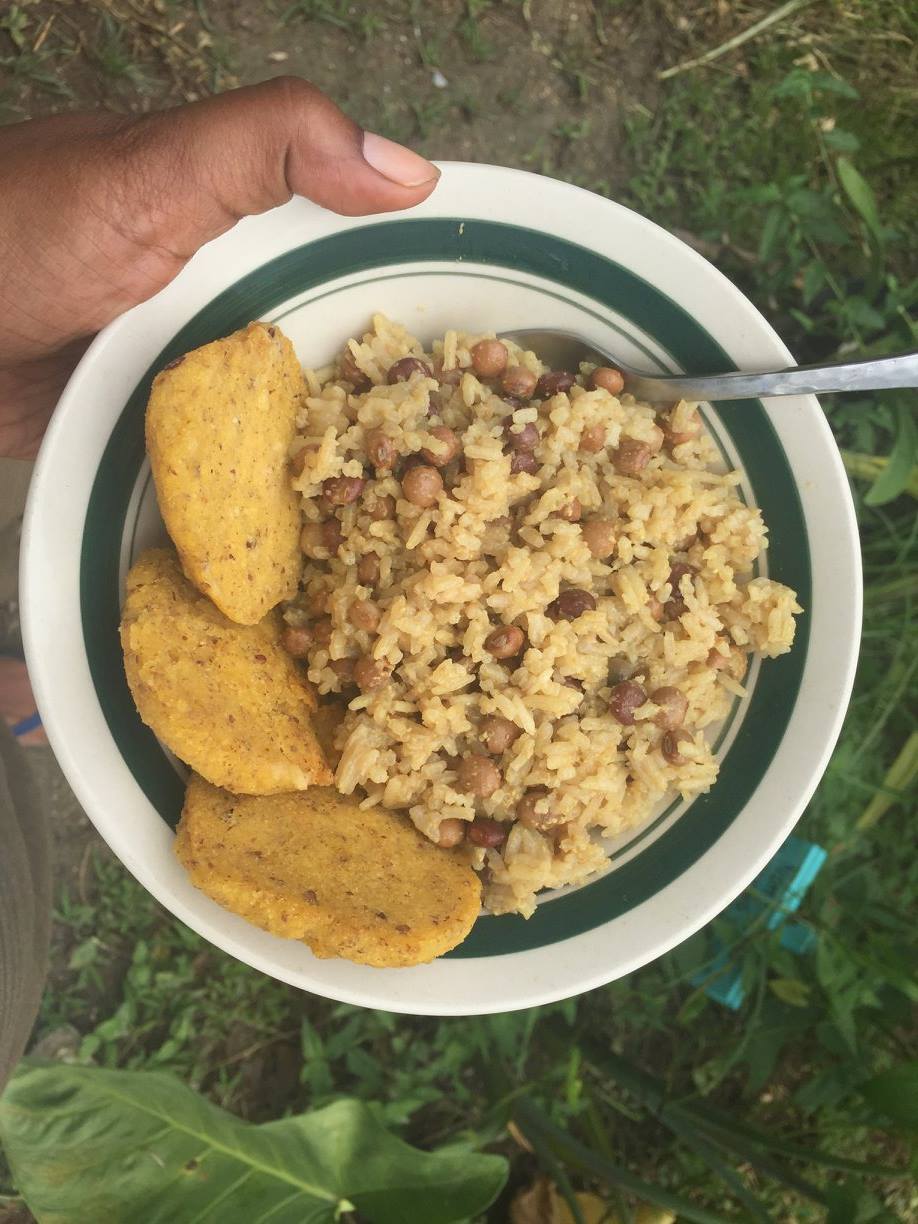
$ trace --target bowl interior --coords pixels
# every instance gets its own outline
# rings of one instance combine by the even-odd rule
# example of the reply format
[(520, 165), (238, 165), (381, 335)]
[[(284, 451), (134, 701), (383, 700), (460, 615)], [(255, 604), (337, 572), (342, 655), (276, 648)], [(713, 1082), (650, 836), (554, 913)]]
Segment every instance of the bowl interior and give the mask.
[[(138, 785), (163, 821), (174, 827), (182, 804), (182, 772), (138, 718), (126, 685), (116, 634), (124, 575), (138, 552), (163, 536), (144, 452), (143, 415), (152, 375), (170, 359), (259, 318), (281, 323), (305, 365), (325, 364), (347, 336), (365, 330), (372, 312), (380, 310), (428, 342), (451, 326), (474, 330), (551, 326), (577, 332), (639, 368), (706, 371), (735, 368), (716, 340), (682, 306), (624, 267), (570, 241), (499, 222), (407, 218), (364, 225), (295, 248), (255, 269), (221, 292), (172, 336), (128, 396), (95, 474), (84, 531), (80, 571), (81, 620), (92, 682), (114, 742)], [(483, 917), (451, 959), (486, 958), (538, 948), (603, 925), (662, 891), (697, 861), (738, 818), (769, 768), (791, 718), (807, 659), (810, 615), (799, 617), (794, 651), (750, 672), (746, 695), (713, 734), (722, 773), (711, 792), (694, 800), (665, 803), (645, 825), (610, 842), (610, 870), (590, 884), (548, 895), (528, 922), (514, 916)], [(811, 607), (810, 555), (806, 521), (786, 453), (761, 403), (749, 401), (705, 407), (704, 416), (727, 466), (742, 471), (741, 496), (761, 507), (771, 536), (764, 572), (794, 588), (805, 610)]]

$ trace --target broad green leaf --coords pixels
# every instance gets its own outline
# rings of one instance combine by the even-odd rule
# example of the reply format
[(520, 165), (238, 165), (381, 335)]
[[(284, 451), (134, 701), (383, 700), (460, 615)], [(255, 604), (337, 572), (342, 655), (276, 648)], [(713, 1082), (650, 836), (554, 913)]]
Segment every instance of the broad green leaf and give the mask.
[(404, 1224), (408, 1219), (440, 1224), (463, 1220), (482, 1212), (500, 1191), (506, 1176), (506, 1161), (493, 1155), (423, 1153), (386, 1132), (362, 1103), (345, 1099), (313, 1113), (256, 1126), (236, 1119), (166, 1074), (107, 1070), (25, 1061), (17, 1070), (0, 1101), (0, 1135), (15, 1182), (34, 1214), (45, 1224), (123, 1224), (188, 1224), (192, 1221), (238, 1224), (331, 1224), (354, 1209), (374, 1224)]
[(771, 92), (774, 98), (793, 97), (811, 98), (819, 94), (832, 93), (848, 98), (855, 99), (859, 97), (857, 90), (846, 81), (829, 73), (809, 70), (803, 67), (795, 67), (784, 78)]
[(884, 1071), (861, 1085), (859, 1090), (868, 1103), (898, 1126), (909, 1130), (918, 1129), (918, 1061), (912, 1061)]
[(855, 1183), (847, 1182), (831, 1187), (826, 1191), (829, 1201), (829, 1211), (826, 1224), (850, 1224), (858, 1218), (858, 1211), (862, 1195), (862, 1188)]
[(865, 495), (865, 504), (879, 507), (896, 498), (908, 485), (912, 468), (918, 460), (918, 428), (911, 410), (904, 404), (900, 403), (897, 418), (897, 436), (888, 462)]
[(845, 299), (844, 308), (844, 314), (855, 327), (862, 328), (869, 331), (877, 331), (885, 327), (885, 321), (883, 315), (878, 311), (864, 298), (858, 295), (851, 295)]
[(823, 134), (823, 139), (827, 147), (841, 153), (857, 153), (860, 148), (860, 141), (854, 134), (837, 127)]
[(826, 282), (826, 269), (824, 264), (817, 259), (808, 264), (803, 276), (802, 289), (803, 302), (806, 306), (810, 305), (816, 295)]
[(864, 1077), (862, 1065), (855, 1059), (849, 1059), (847, 1062), (833, 1065), (829, 1064), (797, 1089), (793, 1098), (799, 1107), (807, 1112), (814, 1112), (823, 1107), (833, 1107), (846, 1098)]
[(814, 330), (815, 325), (813, 320), (795, 308), (791, 308), (790, 313), (794, 318), (798, 322), (805, 332), (809, 333)]
[(80, 970), (97, 962), (99, 951), (99, 942), (96, 937), (92, 936), (75, 947), (69, 959), (68, 968), (72, 970)]
[(810, 992), (808, 985), (796, 978), (778, 978), (771, 980), (769, 984), (773, 993), (784, 1002), (792, 1006), (803, 1007), (808, 1004)]
[(767, 213), (759, 244), (759, 259), (764, 262), (768, 261), (777, 248), (779, 239), (784, 229), (784, 214), (781, 205), (773, 205)]
[(852, 204), (859, 214), (878, 245), (883, 244), (883, 233), (874, 193), (871, 187), (847, 157), (839, 157), (836, 163), (836, 167), (840, 183)]

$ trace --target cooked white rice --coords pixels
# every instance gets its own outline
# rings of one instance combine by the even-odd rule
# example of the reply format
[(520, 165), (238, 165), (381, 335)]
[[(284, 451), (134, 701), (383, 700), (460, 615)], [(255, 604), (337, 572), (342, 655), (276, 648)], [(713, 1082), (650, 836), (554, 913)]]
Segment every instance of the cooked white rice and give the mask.
[[(718, 452), (705, 432), (681, 444), (672, 438), (697, 422), (693, 405), (681, 403), (659, 421), (652, 407), (589, 386), (592, 367), (584, 366), (570, 391), (516, 405), (503, 399), (498, 380), (475, 377), (471, 349), (483, 336), (451, 331), (428, 352), (402, 327), (377, 314), (367, 335), (349, 341), (336, 365), (307, 373), (310, 393), (294, 452), (306, 524), (338, 517), (342, 540), (334, 556), (306, 559), (300, 596), (284, 612), (289, 625), (308, 629), (307, 674), (321, 694), (347, 700), (338, 736), (337, 788), (373, 804), (404, 810), (428, 838), (461, 834), (484, 883), (484, 903), (491, 912), (532, 914), (539, 890), (581, 882), (607, 865), (600, 839), (642, 824), (669, 791), (692, 795), (711, 788), (718, 771), (703, 731), (723, 718), (741, 687), (750, 651), (775, 656), (791, 648), (797, 602), (787, 586), (751, 574), (767, 540), (760, 513), (737, 497), (738, 473), (718, 470)], [(462, 454), (441, 472), (446, 486), (431, 507), (417, 506), (403, 496), (404, 460), (426, 446), (437, 452), (435, 425), (448, 425), (461, 440)], [(659, 706), (648, 697), (625, 726), (609, 710), (614, 690), (626, 678), (650, 694), (664, 686), (679, 689), (688, 703), (681, 728), (691, 734), (665, 759)], [(457, 786), (461, 759), (484, 751), (479, 724), (489, 714), (509, 719), (519, 734), (506, 751), (489, 759), (499, 768), (500, 785), (484, 798)], [(528, 423), (538, 428), (535, 471), (513, 473), (503, 421), (511, 413), (515, 433)], [(525, 632), (526, 648), (513, 659), (495, 659), (484, 643), (500, 625), (515, 625)], [(551, 620), (548, 605), (569, 588), (591, 592), (596, 606), (571, 620)], [(368, 657), (392, 672), (382, 687), (359, 692), (344, 662)], [(366, 435), (382, 428), (399, 454), (392, 471), (374, 472), (367, 459)], [(614, 524), (616, 550), (603, 561), (588, 549), (582, 529), (597, 516)], [(623, 476), (615, 462), (623, 438), (646, 442), (653, 452), (643, 471)], [(322, 483), (339, 476), (367, 479), (352, 505), (329, 506)], [(389, 386), (389, 367), (405, 356), (420, 357), (439, 378), (421, 372)], [(518, 801), (540, 786), (548, 791), (526, 823), (515, 818)], [(543, 374), (539, 358), (508, 343), (509, 363)], [(604, 430), (606, 443), (595, 454), (578, 449), (584, 429)], [(354, 606), (370, 600), (377, 623), (372, 630), (354, 624)], [(394, 514), (376, 519), (369, 513), (386, 494), (394, 500)], [(362, 583), (357, 565), (373, 553), (379, 572)], [(672, 591), (669, 574), (677, 562), (694, 570)], [(557, 516), (575, 498), (583, 509), (580, 522)], [(661, 447), (661, 423), (670, 443)]]

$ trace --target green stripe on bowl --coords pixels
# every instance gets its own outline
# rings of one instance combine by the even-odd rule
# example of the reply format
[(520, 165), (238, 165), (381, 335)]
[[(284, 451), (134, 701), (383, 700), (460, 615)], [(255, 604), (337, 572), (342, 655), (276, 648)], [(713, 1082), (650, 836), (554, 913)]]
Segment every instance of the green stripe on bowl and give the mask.
[[(98, 699), (120, 753), (150, 802), (170, 825), (176, 824), (182, 801), (182, 785), (152, 733), (140, 722), (126, 684), (117, 633), (119, 616), (118, 567), (128, 504), (144, 458), (143, 416), (152, 378), (169, 360), (237, 329), (329, 280), (371, 269), (426, 262), (465, 260), (535, 275), (593, 299), (599, 309), (611, 309), (654, 338), (686, 372), (736, 368), (715, 339), (675, 302), (627, 269), (583, 247), (537, 231), (492, 222), (445, 219), (397, 220), (364, 226), (299, 247), (261, 266), (216, 297), (176, 333), (138, 383), (114, 428), (98, 468), (87, 511), (81, 559), (81, 616), (88, 661)], [(717, 785), (637, 856), (594, 883), (540, 906), (530, 920), (509, 916), (481, 918), (454, 957), (477, 957), (522, 951), (574, 936), (623, 914), (670, 884), (715, 843), (748, 802), (768, 768), (784, 734), (798, 694), (807, 654), (809, 615), (799, 617), (795, 650), (763, 667), (742, 726), (723, 763)], [(811, 608), (810, 558), (805, 519), (786, 457), (761, 403), (747, 401), (718, 404), (718, 414), (739, 453), (770, 532), (770, 575), (794, 588), (805, 609)]]

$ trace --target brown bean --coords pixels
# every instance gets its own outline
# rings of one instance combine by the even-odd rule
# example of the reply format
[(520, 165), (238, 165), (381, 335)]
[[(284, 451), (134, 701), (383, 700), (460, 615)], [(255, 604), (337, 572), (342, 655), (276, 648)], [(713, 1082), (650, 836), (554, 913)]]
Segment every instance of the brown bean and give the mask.
[(312, 643), (312, 635), (308, 628), (290, 625), (286, 625), (282, 632), (281, 639), (284, 649), (294, 658), (306, 658)]
[(673, 729), (665, 732), (661, 738), (661, 752), (667, 762), (673, 765), (684, 765), (688, 759), (681, 754), (680, 748), (681, 744), (693, 742), (693, 737), (689, 732), (683, 729)]
[(607, 436), (607, 430), (604, 425), (598, 423), (585, 427), (581, 434), (578, 449), (583, 452), (593, 454), (600, 452), (606, 446)]
[(461, 664), (469, 670), (473, 670), (476, 666), (466, 654), (462, 645), (456, 645), (446, 649), (446, 655), (452, 662)]
[(400, 382), (407, 381), (415, 374), (420, 374), (426, 377), (432, 377), (432, 372), (429, 366), (419, 358), (408, 356), (395, 361), (388, 370), (387, 382), (393, 385)]
[(437, 831), (437, 837), (436, 844), (441, 848), (454, 848), (464, 841), (469, 822), (456, 818), (446, 818), (441, 821)]
[(715, 643), (709, 652), (707, 659), (707, 665), (715, 670), (725, 669), (729, 663), (729, 654), (733, 643), (720, 634), (719, 636), (715, 638)]
[(518, 802), (515, 811), (516, 819), (526, 827), (538, 831), (542, 831), (555, 825), (558, 821), (558, 817), (550, 808), (546, 811), (536, 811), (537, 805), (549, 795), (548, 787), (539, 786), (527, 790)]
[(660, 711), (654, 718), (654, 723), (663, 730), (673, 730), (683, 723), (688, 707), (687, 699), (681, 690), (672, 686), (663, 686), (650, 693), (650, 700), (660, 707)]
[(353, 678), (362, 692), (374, 691), (384, 686), (391, 676), (391, 667), (384, 662), (375, 659), (370, 655), (365, 655), (356, 661), (353, 670)]
[(671, 448), (693, 440), (700, 435), (702, 427), (700, 416), (696, 410), (691, 413), (686, 429), (674, 430), (671, 423), (672, 417), (672, 412), (658, 420), (667, 446)]
[(503, 374), (507, 366), (508, 352), (504, 344), (497, 339), (483, 339), (475, 344), (470, 351), (473, 369), (476, 375), (482, 378), (495, 378)]
[(574, 497), (570, 502), (560, 508), (556, 513), (556, 517), (568, 522), (577, 522), (581, 519), (582, 513), (582, 506), (578, 498)]
[(668, 581), (674, 594), (680, 590), (682, 578), (686, 576), (690, 576), (695, 574), (695, 568), (690, 564), (683, 562), (674, 562), (671, 567)]
[(368, 375), (359, 368), (353, 355), (349, 349), (345, 348), (339, 360), (339, 367), (342, 380), (351, 383), (355, 393), (362, 393), (370, 388), (372, 384)]
[(370, 552), (364, 555), (358, 563), (357, 570), (358, 579), (362, 585), (373, 587), (378, 583), (380, 567), (379, 558), (376, 553)]
[(333, 626), (331, 618), (327, 616), (314, 621), (310, 627), (314, 641), (318, 645), (324, 647), (328, 647), (333, 630)]
[(440, 357), (434, 360), (433, 376), (442, 386), (453, 387), (457, 386), (461, 381), (463, 371), (460, 367), (455, 367), (449, 370), (445, 370), (443, 366), (443, 359)]
[(524, 366), (517, 365), (507, 369), (503, 376), (501, 384), (502, 390), (506, 395), (514, 397), (520, 400), (527, 400), (531, 398), (535, 390), (538, 380), (537, 376)]
[(665, 605), (664, 611), (668, 619), (676, 619), (685, 613), (687, 607), (686, 602), (681, 590), (682, 577), (694, 575), (695, 569), (691, 565), (681, 562), (677, 562), (672, 565), (668, 580), (671, 590), (670, 598)]
[(400, 469), (400, 476), (404, 476), (405, 473), (416, 467), (425, 466), (425, 462), (419, 451), (408, 455), (403, 458)]
[(386, 434), (382, 428), (373, 428), (366, 434), (365, 443), (368, 459), (372, 466), (378, 470), (391, 470), (395, 462), (398, 453), (394, 440)]
[(586, 612), (596, 609), (596, 599), (590, 592), (575, 588), (570, 588), (560, 593), (558, 597), (547, 606), (546, 612), (550, 619), (557, 621), (562, 620), (573, 621)]
[(475, 845), (485, 848), (497, 848), (503, 844), (509, 834), (509, 826), (499, 821), (483, 817), (477, 817), (470, 825), (468, 831), (468, 839)]
[(302, 529), (300, 537), (300, 548), (308, 556), (314, 559), (322, 559), (334, 555), (339, 548), (342, 538), (342, 530), (341, 525), (337, 518), (332, 517), (320, 523), (312, 522), (305, 524)]
[(339, 476), (325, 480), (322, 486), (323, 494), (333, 506), (343, 506), (353, 504), (360, 496), (366, 484), (365, 479), (361, 477)]
[(510, 747), (521, 735), (521, 729), (509, 719), (498, 715), (489, 715), (482, 719), (480, 726), (480, 733), (481, 739), (488, 753), (492, 755), (500, 755)]
[(613, 456), (614, 465), (617, 471), (624, 475), (636, 475), (645, 469), (651, 458), (653, 453), (650, 445), (637, 439), (623, 436)]
[(436, 467), (420, 465), (410, 468), (402, 477), (402, 490), (406, 500), (421, 508), (428, 508), (436, 504), (444, 486), (442, 477)]
[(609, 707), (610, 712), (619, 723), (626, 726), (632, 726), (635, 721), (635, 711), (646, 702), (647, 698), (646, 692), (643, 686), (633, 681), (628, 680), (618, 684), (613, 688), (610, 696)]
[(461, 758), (456, 767), (457, 777), (455, 785), (457, 790), (482, 798), (487, 798), (499, 788), (502, 782), (502, 776), (496, 765), (485, 755), (472, 754)]
[(381, 617), (381, 613), (377, 605), (370, 600), (358, 599), (351, 605), (350, 614), (350, 621), (357, 628), (373, 633), (378, 627)]
[(339, 520), (333, 516), (323, 522), (322, 527), (322, 536), (324, 544), (327, 549), (331, 554), (335, 554), (340, 546), (343, 536), (342, 526)]
[(300, 534), (300, 548), (303, 553), (314, 559), (318, 559), (328, 556), (329, 552), (323, 541), (322, 532), (323, 523), (311, 522), (304, 525)]
[(593, 389), (602, 389), (617, 397), (624, 388), (624, 379), (621, 371), (613, 367), (597, 367), (590, 376), (590, 383)]
[(576, 677), (567, 676), (562, 678), (560, 682), (565, 686), (575, 690), (582, 694), (585, 690), (584, 682)]
[(598, 559), (606, 559), (614, 553), (617, 541), (615, 525), (610, 521), (602, 519), (593, 519), (584, 524), (581, 529), (583, 536), (592, 556)]
[(738, 681), (742, 680), (746, 672), (748, 663), (746, 652), (727, 638), (719, 635), (707, 657), (707, 664), (715, 670), (725, 670)]
[(620, 655), (612, 658), (609, 663), (608, 672), (609, 683), (615, 685), (627, 680), (631, 680), (635, 673), (635, 666), (626, 656)]
[(315, 444), (307, 444), (289, 459), (289, 470), (292, 476), (297, 477), (302, 474), (308, 456), (317, 452), (319, 447)]
[(437, 450), (427, 447), (421, 449), (420, 454), (427, 463), (437, 468), (443, 468), (454, 459), (461, 449), (460, 440), (453, 430), (446, 426), (438, 425), (431, 428), (428, 432), (442, 444)]
[(550, 398), (559, 393), (569, 391), (574, 383), (574, 377), (570, 372), (563, 371), (551, 371), (544, 374), (538, 379), (534, 393), (536, 398), (544, 400)]
[(513, 451), (533, 452), (540, 443), (540, 435), (538, 429), (534, 423), (528, 422), (520, 427), (515, 425), (512, 416), (506, 416), (503, 421), (503, 430), (507, 442)]
[(525, 641), (525, 635), (522, 629), (515, 625), (500, 627), (492, 631), (485, 640), (484, 647), (497, 659), (506, 659), (518, 655), (523, 648)]
[(329, 666), (343, 686), (346, 686), (354, 683), (355, 660), (351, 658), (343, 658), (329, 661)]
[(535, 474), (539, 468), (539, 462), (535, 455), (530, 452), (522, 451), (514, 451), (511, 453), (510, 470), (511, 474), (516, 474), (520, 472), (525, 472), (531, 474)]
[(394, 518), (396, 513), (396, 503), (393, 496), (376, 494), (372, 500), (365, 503), (366, 510), (372, 520), (379, 521)]

